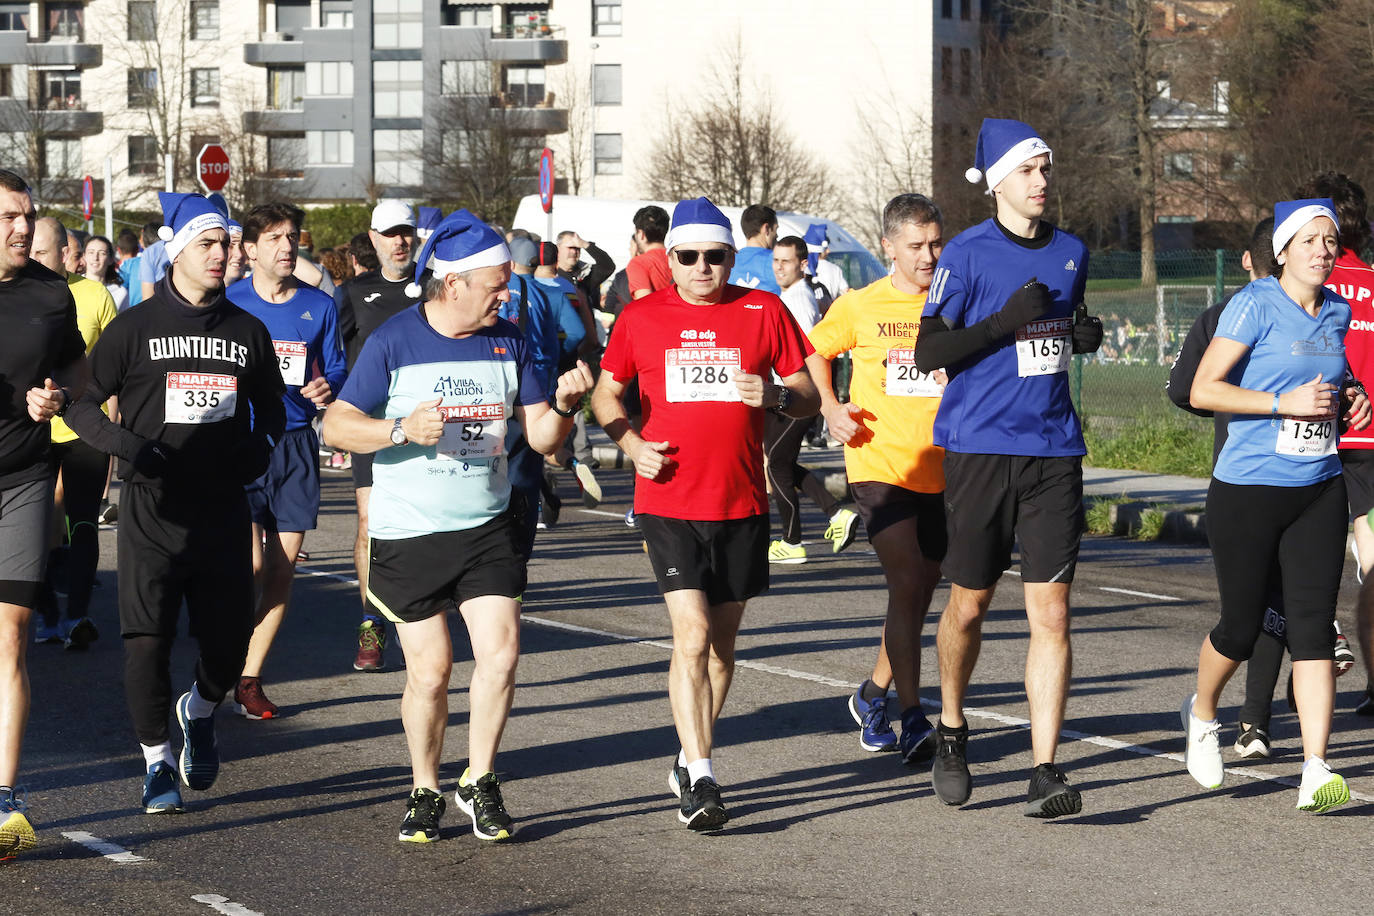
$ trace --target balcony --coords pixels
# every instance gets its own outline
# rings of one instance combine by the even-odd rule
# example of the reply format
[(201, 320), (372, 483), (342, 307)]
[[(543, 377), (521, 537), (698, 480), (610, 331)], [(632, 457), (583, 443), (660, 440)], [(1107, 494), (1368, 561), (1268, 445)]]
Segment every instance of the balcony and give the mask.
[(502, 26), (494, 30), (470, 26), (440, 26), (440, 54), (443, 59), (491, 60), (508, 63), (540, 63), (551, 64), (566, 63), (568, 55), (568, 43), (562, 37), (563, 27), (537, 26)]
[(27, 32), (17, 31), (0, 31), (0, 64), (27, 64), (39, 66), (97, 67), (103, 62), (102, 46), (98, 44), (88, 44), (80, 41), (78, 36), (54, 35), (43, 38), (33, 38)]
[(103, 131), (103, 114), (98, 111), (88, 111), (72, 108), (47, 108), (43, 109), (31, 109), (25, 114), (28, 131), (48, 135), (87, 136), (99, 134)]
[(253, 110), (242, 113), (243, 127), (246, 132), (265, 135), (278, 134), (302, 134), (305, 130), (305, 112), (301, 110)]
[(444, 128), (485, 129), (501, 127), (519, 135), (540, 135), (562, 133), (568, 129), (568, 110), (554, 107), (554, 93), (546, 93), (544, 104), (526, 108), (502, 91), (489, 95), (439, 96), (432, 111), (425, 116), (426, 124), (437, 124)]
[(289, 33), (263, 33), (264, 41), (244, 44), (244, 61), (249, 64), (262, 66), (280, 64), (301, 64), (305, 62), (304, 42), (300, 40), (300, 36)]

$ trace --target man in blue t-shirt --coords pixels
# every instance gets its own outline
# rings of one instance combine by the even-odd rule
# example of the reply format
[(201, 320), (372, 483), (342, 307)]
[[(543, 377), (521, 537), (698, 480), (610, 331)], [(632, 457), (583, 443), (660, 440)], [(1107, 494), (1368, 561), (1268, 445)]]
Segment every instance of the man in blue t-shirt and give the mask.
[(943, 250), (933, 277), (915, 349), (918, 370), (946, 369), (949, 379), (934, 425), (935, 444), (944, 447), (949, 544), (942, 571), (951, 580), (951, 596), (938, 629), (942, 703), (932, 775), (933, 789), (944, 804), (963, 805), (973, 787), (966, 760), (967, 729), (962, 705), (981, 642), (981, 628), (1000, 576), (1010, 567), (1013, 544), (1018, 540), (1030, 637), (1026, 671), (1034, 760), (1025, 815), (1049, 818), (1081, 811), (1081, 797), (1054, 764), (1071, 672), (1069, 593), (1084, 525), (1081, 459), (1086, 450), (1070, 395), (1068, 369), (1072, 354), (1097, 350), (1102, 325), (1082, 308), (1088, 253), (1082, 241), (1043, 220), (1051, 167), (1051, 149), (1029, 126), (1013, 120), (984, 120), (969, 181), (985, 180), (996, 202), (996, 216), (957, 235)]
[(253, 720), (277, 717), (279, 710), (263, 693), (260, 681), (262, 667), (286, 612), (304, 533), (316, 527), (320, 502), (319, 443), (312, 424), (317, 411), (327, 405), (344, 383), (346, 368), (334, 301), (330, 296), (294, 278), (303, 211), (288, 203), (271, 203), (255, 207), (244, 218), (242, 240), (245, 257), (252, 267), (251, 275), (227, 288), (226, 295), (231, 301), (260, 320), (269, 331), (286, 391), (283, 397), (287, 420), (284, 436), (273, 451), (267, 471), (245, 488), (253, 521), (253, 559), (260, 594), (252, 640), (233, 696), (240, 712)]
[(517, 423), (534, 451), (550, 453), (567, 435), (575, 409), (593, 382), (584, 363), (558, 378), (551, 405), (523, 334), (498, 314), (508, 295), (510, 253), (501, 236), (464, 209), (442, 221), (425, 245), (415, 269), (416, 285), (428, 269), (423, 301), (391, 318), (368, 338), (338, 399), (326, 412), (323, 434), (331, 445), (360, 453), (375, 452), (368, 518), (368, 610), (394, 622), (406, 662), (403, 725), (411, 752), (413, 787), (398, 839), (406, 843), (436, 841), (446, 801), (438, 788), (438, 768), (448, 713), (448, 690), (453, 654), (446, 613), (455, 603), (468, 629), (475, 663), (470, 689), (469, 766), (460, 779), (456, 799), (481, 840), (505, 840), (514, 833), (493, 764), (512, 700), (519, 649), (519, 599), (525, 589), (525, 564), (515, 551), (513, 533), (523, 507), (512, 495), (506, 461)]
[(741, 215), (740, 228), (747, 243), (737, 251), (734, 266), (728, 278), (728, 284), (771, 292), (780, 295), (780, 290), (772, 271), (772, 250), (778, 235), (777, 213), (770, 207), (756, 203), (746, 208)]

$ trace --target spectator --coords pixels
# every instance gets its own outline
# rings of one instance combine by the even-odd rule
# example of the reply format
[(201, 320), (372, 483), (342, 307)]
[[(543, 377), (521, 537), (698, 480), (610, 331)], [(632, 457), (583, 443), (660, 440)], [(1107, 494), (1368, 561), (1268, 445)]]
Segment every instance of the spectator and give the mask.
[(642, 298), (657, 290), (672, 285), (672, 276), (664, 243), (669, 227), (669, 218), (666, 211), (656, 205), (649, 205), (636, 212), (633, 222), (635, 229), (634, 241), (639, 253), (632, 258), (626, 269), (632, 299)]
[(761, 204), (754, 204), (743, 211), (740, 222), (740, 228), (746, 239), (746, 245), (738, 251), (728, 282), (733, 285), (763, 290), (777, 294), (781, 293), (772, 270), (772, 248), (777, 238), (778, 230), (776, 213), (772, 208)]

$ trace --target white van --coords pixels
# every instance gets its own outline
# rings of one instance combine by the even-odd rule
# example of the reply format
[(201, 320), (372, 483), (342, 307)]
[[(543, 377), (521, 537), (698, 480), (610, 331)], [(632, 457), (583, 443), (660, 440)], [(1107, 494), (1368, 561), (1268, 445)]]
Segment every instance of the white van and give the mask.
[[(521, 199), (512, 227), (523, 229), (550, 241), (556, 241), (557, 233), (567, 230), (577, 231), (585, 240), (594, 242), (615, 260), (618, 271), (628, 263), (633, 232), (633, 216), (641, 207), (656, 204), (671, 215), (675, 202), (639, 200), (619, 200), (556, 194), (551, 215), (543, 212), (538, 195), (529, 195)], [(841, 267), (851, 288), (860, 288), (886, 275), (887, 271), (880, 261), (840, 224), (825, 218), (785, 211), (778, 211), (779, 236), (804, 236), (809, 225), (825, 223), (830, 244), (829, 260)], [(722, 211), (731, 221), (737, 247), (743, 246), (745, 241), (738, 225), (744, 208), (723, 206)]]

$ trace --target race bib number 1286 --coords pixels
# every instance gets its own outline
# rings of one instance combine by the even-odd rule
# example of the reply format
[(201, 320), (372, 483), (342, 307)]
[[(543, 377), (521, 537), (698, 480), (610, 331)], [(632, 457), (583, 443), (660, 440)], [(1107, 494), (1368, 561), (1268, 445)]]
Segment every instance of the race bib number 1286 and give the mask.
[(742, 400), (733, 378), (741, 367), (741, 355), (739, 348), (680, 348), (667, 350), (665, 356), (665, 391), (667, 402), (691, 402), (714, 401), (738, 402)]

